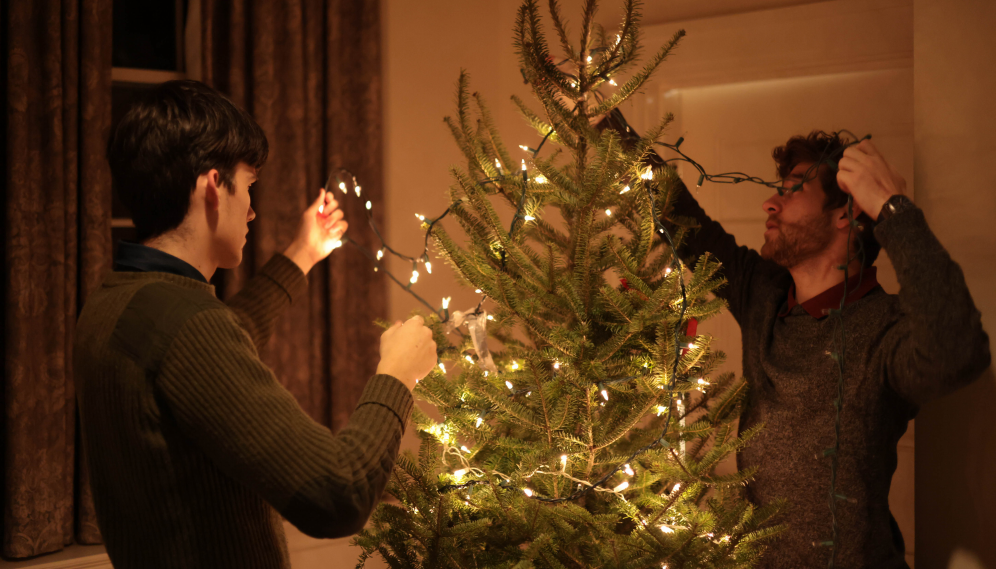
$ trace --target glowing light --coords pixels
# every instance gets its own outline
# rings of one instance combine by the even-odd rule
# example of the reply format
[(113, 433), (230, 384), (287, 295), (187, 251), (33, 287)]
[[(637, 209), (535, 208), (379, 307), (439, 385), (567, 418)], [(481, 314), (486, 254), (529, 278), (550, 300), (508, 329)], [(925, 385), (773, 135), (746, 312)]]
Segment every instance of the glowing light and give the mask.
[(602, 389), (601, 392), (602, 397), (607, 401), (609, 398), (607, 391), (608, 390)]
[(416, 213), (415, 215), (420, 221), (424, 221), (425, 219), (424, 215), (423, 215)]
[(492, 315), (488, 315), (487, 318), (487, 320), (492, 321), (494, 320), (494, 317)]
[(535, 220), (535, 217), (530, 215), (523, 216), (525, 221), (531, 221)]
[(559, 361), (555, 361), (553, 365), (553, 368), (556, 369), (560, 369), (560, 363)]
[(324, 208), (324, 204), (321, 204), (318, 209), (318, 211), (320, 214), (323, 213)]
[(605, 212), (607, 216), (611, 216), (612, 214), (612, 213), (611, 209), (606, 209)]
[(627, 475), (632, 476), (634, 475), (634, 472), (629, 463), (625, 464), (624, 471)]
[(653, 178), (653, 174), (652, 167), (648, 166), (645, 170), (641, 175), (641, 179), (650, 180), (654, 179)]
[(333, 242), (332, 242), (331, 246), (333, 250), (338, 248), (342, 246), (342, 242), (341, 240), (337, 240)]
[(659, 416), (663, 415), (666, 411), (666, 407), (659, 405), (656, 409), (656, 414)]
[(367, 210), (371, 210), (372, 206), (372, 204), (370, 200), (366, 201), (365, 206)]
[(661, 525), (660, 528), (661, 529), (663, 533), (669, 534), (674, 533), (674, 529), (671, 528), (665, 525)]
[(338, 185), (339, 189), (344, 193), (348, 192), (347, 191), (346, 185), (344, 182), (340, 182)]
[(510, 381), (506, 380), (505, 385), (506, 383), (507, 388), (511, 390), (515, 388), (514, 387), (512, 383)]
[(355, 186), (355, 192), (357, 197), (359, 197), (361, 194), (361, 187), (362, 186), (359, 185)]
[(701, 378), (700, 377), (697, 381), (698, 384), (703, 385), (708, 385), (711, 384), (707, 381)]
[(511, 368), (514, 370), (519, 369), (519, 365), (518, 364), (514, 359)]
[(620, 194), (624, 194), (630, 191), (631, 191), (631, 187), (628, 185), (626, 185), (620, 192)]
[(618, 85), (615, 81), (614, 79), (610, 79), (609, 82), (610, 85), (616, 86)]
[(523, 491), (527, 497), (531, 497), (533, 496), (533, 492), (532, 490), (528, 488), (524, 488)]
[(501, 164), (497, 157), (496, 159), (495, 157), (495, 165), (496, 167), (499, 171), (500, 172), (502, 168), (501, 169)]
[(534, 179), (536, 183), (541, 184), (546, 184), (548, 180), (543, 175), (539, 175)]
[(412, 275), (409, 282), (413, 284), (417, 282), (419, 274), (417, 270), (413, 270)]
[(376, 257), (378, 261), (379, 260), (383, 259), (384, 255), (384, 251), (383, 249), (379, 250), (378, 250)]
[(672, 489), (672, 492), (677, 492), (679, 489), (680, 491), (681, 486), (680, 482), (678, 483), (676, 483)]
[(587, 63), (591, 63), (593, 60), (591, 55), (587, 56)]
[(624, 481), (621, 483), (612, 490), (615, 492), (620, 492), (628, 488), (629, 487), (629, 483), (628, 481)]
[(427, 261), (426, 260), (425, 265), (426, 269), (428, 274), (431, 274), (432, 270), (431, 262)]
[(480, 417), (479, 416), (476, 420), (476, 422), (475, 427), (478, 428), (480, 427), (483, 421), (484, 420)]
[(473, 358), (469, 355), (466, 355), (465, 358), (467, 361), (473, 364), (474, 362)]
[(442, 362), (437, 365), (444, 374), (446, 373), (446, 369), (445, 366)]
[(519, 145), (519, 148), (527, 152), (531, 151), (530, 147), (529, 147), (525, 145)]
[(451, 297), (444, 297), (442, 300), (442, 308), (444, 309), (448, 309), (451, 299)]
[(669, 275), (672, 271), (673, 270), (669, 267), (668, 266), (665, 270), (665, 275)]
[(470, 453), (470, 450), (465, 446), (461, 446), (461, 451), (463, 451), (465, 453)]
[(480, 294), (482, 293), (482, 290), (481, 289), (477, 289), (476, 288), (475, 293)]
[(689, 343), (687, 347), (689, 348), (687, 349), (696, 349), (697, 347), (697, 345), (693, 343)]
[(566, 468), (567, 461), (568, 459), (567, 455), (562, 455), (560, 458), (562, 469), (565, 468)]
[(460, 469), (455, 471), (454, 471), (453, 475), (458, 479), (462, 478), (466, 471), (465, 469)]
[(527, 169), (527, 167), (524, 159), (522, 159), (521, 165), (521, 169), (522, 171), (526, 171)]

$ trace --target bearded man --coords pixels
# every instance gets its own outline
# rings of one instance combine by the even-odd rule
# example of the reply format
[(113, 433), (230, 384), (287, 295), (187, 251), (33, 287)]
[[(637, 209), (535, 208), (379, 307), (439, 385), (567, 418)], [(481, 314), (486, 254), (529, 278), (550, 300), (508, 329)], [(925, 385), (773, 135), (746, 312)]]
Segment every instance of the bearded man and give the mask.
[[(749, 388), (740, 421), (741, 430), (764, 424), (762, 431), (737, 457), (739, 469), (758, 468), (747, 489), (748, 499), (761, 506), (783, 498), (789, 503), (781, 519), (788, 529), (772, 543), (760, 566), (783, 569), (825, 567), (832, 554), (838, 567), (880, 569), (906, 568), (903, 537), (889, 510), (888, 495), (897, 460), (897, 443), (922, 404), (976, 380), (990, 364), (989, 340), (960, 269), (929, 229), (922, 211), (903, 195), (905, 182), (868, 139), (852, 146), (837, 136), (818, 131), (794, 138), (772, 151), (783, 186), (761, 205), (768, 217), (761, 252), (742, 246), (702, 209), (682, 183), (668, 217), (691, 219), (695, 228), (679, 249), (679, 256), (689, 266), (707, 252), (720, 261), (728, 284), (719, 291), (742, 330), (743, 374)], [(901, 288), (898, 295), (887, 294), (877, 282), (874, 263), (881, 245), (889, 253)], [(638, 137), (616, 110), (598, 125), (613, 128), (632, 144)], [(842, 372), (838, 367), (841, 331), (835, 313), (843, 302), (842, 317), (846, 339)], [(837, 457), (834, 514), (830, 508), (831, 456)], [(660, 167), (664, 160), (653, 154), (648, 163)], [(839, 440), (835, 434), (839, 403)]]

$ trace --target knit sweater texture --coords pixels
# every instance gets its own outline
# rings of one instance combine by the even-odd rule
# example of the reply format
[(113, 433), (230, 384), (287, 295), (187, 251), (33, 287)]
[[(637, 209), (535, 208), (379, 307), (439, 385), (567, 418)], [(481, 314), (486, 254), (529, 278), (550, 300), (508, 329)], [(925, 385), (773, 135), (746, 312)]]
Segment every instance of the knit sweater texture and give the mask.
[[(921, 210), (914, 208), (895, 215), (874, 227), (875, 235), (893, 263), (901, 289), (898, 295), (889, 295), (879, 286), (843, 310), (846, 345), (836, 491), (848, 499), (836, 501), (838, 536), (835, 568), (889, 569), (906, 567), (902, 537), (889, 510), (888, 496), (897, 461), (897, 443), (922, 404), (974, 381), (990, 364), (989, 342), (961, 271), (929, 229)], [(793, 281), (789, 272), (742, 245), (705, 214), (685, 187), (675, 200), (674, 215), (692, 218), (697, 226), (679, 253), (688, 264), (707, 252), (720, 261), (728, 284), (718, 292), (742, 329), (743, 375), (749, 387), (739, 429), (763, 425), (761, 433), (738, 456), (739, 469), (758, 468), (746, 491), (753, 502), (761, 505), (782, 498), (789, 501), (780, 522), (788, 524), (788, 530), (772, 543), (760, 566), (781, 569), (827, 567), (831, 548), (817, 544), (831, 539), (829, 458), (823, 452), (833, 446), (839, 371), (831, 355), (837, 318), (814, 318), (799, 304), (782, 316)]]
[(83, 441), (99, 525), (113, 566), (119, 569), (272, 569), (290, 567), (281, 516), (310, 536), (332, 538), (360, 531), (387, 484), (413, 404), (409, 390), (395, 378), (379, 374), (370, 379), (347, 426), (337, 434), (310, 419), (257, 355), (272, 333), (275, 319), (292, 300), (306, 292), (306, 277), (292, 261), (278, 254), (227, 305), (215, 298), (213, 286), (182, 276), (158, 272), (113, 272), (85, 304), (77, 326), (74, 362)]

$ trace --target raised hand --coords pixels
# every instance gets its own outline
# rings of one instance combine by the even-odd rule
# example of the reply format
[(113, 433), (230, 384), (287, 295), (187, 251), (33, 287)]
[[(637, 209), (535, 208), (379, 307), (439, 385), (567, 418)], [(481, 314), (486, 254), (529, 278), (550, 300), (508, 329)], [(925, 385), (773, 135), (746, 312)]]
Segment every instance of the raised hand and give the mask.
[(864, 140), (860, 143), (846, 148), (839, 163), (839, 170), (837, 174), (838, 183), (842, 191), (851, 195), (856, 206), (855, 217), (859, 214), (858, 209), (868, 214), (873, 220), (877, 218), (883, 206), (891, 196), (905, 193), (906, 183), (902, 177), (881, 155), (870, 140)]
[(330, 254), (332, 250), (341, 245), (341, 239), (348, 227), (348, 223), (343, 219), (343, 213), (332, 193), (322, 189), (320, 195), (303, 213), (297, 235), (284, 254), (293, 261), (307, 274), (314, 265)]

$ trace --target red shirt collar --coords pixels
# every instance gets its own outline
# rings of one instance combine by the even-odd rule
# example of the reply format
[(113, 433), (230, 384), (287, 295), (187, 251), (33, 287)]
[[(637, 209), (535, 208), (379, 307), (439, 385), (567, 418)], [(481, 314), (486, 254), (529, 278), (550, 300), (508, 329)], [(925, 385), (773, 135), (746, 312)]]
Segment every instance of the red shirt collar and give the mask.
[[(804, 310), (814, 318), (820, 319), (829, 315), (829, 311), (840, 307), (840, 301), (844, 291), (844, 283), (842, 282), (800, 304)], [(873, 266), (865, 269), (861, 274), (850, 277), (847, 284), (848, 296), (845, 302), (845, 306), (854, 303), (878, 286), (877, 275), (877, 267)], [(788, 292), (787, 308), (777, 316), (784, 317), (798, 304), (795, 293), (795, 287), (793, 283)]]

